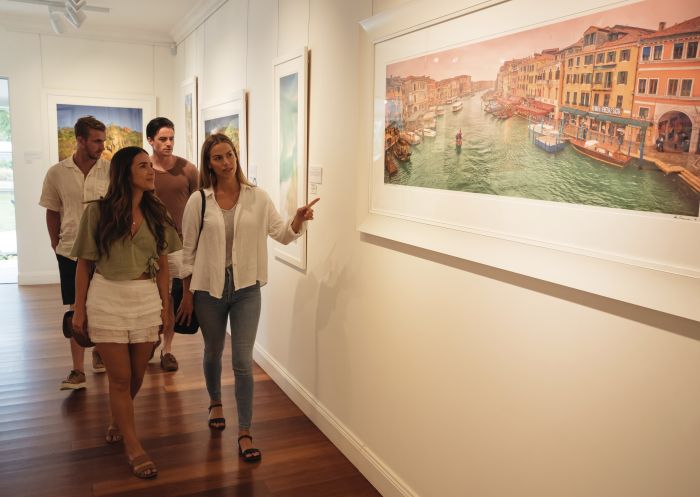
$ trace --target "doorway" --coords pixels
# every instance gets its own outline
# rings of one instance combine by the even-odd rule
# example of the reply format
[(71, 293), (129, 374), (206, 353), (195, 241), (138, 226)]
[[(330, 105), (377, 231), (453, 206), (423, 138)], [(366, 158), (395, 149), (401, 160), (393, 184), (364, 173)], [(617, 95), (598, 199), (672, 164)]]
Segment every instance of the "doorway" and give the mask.
[(9, 98), (9, 83), (7, 78), (0, 77), (0, 283), (17, 283), (17, 249), (16, 226), (14, 187), (11, 136), (11, 128)]

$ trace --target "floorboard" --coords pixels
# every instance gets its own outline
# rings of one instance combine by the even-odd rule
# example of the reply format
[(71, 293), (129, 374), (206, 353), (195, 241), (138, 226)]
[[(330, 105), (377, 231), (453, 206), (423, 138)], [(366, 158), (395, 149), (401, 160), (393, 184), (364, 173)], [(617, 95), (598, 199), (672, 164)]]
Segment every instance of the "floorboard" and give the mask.
[[(232, 496), (245, 497), (375, 497), (380, 495), (369, 483), (256, 364), (253, 433), (256, 445), (263, 451), (263, 462), (254, 465), (241, 462), (237, 455), (232, 371), (225, 367), (222, 380), (224, 404), (228, 427), (224, 432), (211, 431), (206, 424), (208, 399), (201, 369), (202, 346), (201, 335), (176, 335), (173, 351), (181, 365), (176, 373), (163, 373), (156, 358), (151, 361), (142, 389), (135, 403), (137, 429), (145, 448), (159, 467), (159, 478), (144, 482), (132, 476), (121, 445), (107, 445), (103, 439), (109, 419), (107, 375), (91, 373), (91, 352), (86, 353), (87, 389), (74, 392), (58, 391), (58, 385), (71, 369), (69, 345), (59, 329), (63, 311), (58, 285), (22, 287), (0, 284), (0, 299), (2, 303), (2, 354), (0, 358), (0, 495), (16, 497), (120, 497), (181, 496), (204, 497)], [(223, 364), (230, 365), (230, 344), (227, 345)]]

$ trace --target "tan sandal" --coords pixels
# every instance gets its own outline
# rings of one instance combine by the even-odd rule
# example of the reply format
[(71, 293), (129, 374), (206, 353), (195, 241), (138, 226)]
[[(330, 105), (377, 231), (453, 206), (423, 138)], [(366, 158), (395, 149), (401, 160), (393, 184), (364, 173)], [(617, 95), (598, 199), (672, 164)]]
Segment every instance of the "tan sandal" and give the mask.
[(107, 429), (105, 439), (108, 444), (115, 444), (120, 442), (124, 439), (118, 427), (111, 425)]
[(151, 479), (156, 477), (158, 473), (157, 468), (147, 454), (144, 453), (129, 461), (129, 463), (132, 469), (132, 473), (137, 477), (143, 479)]

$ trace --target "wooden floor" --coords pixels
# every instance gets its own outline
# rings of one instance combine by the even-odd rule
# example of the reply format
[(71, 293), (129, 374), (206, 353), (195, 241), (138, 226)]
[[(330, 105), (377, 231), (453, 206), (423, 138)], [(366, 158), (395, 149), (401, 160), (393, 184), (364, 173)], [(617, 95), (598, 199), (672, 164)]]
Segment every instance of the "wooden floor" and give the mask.
[(253, 433), (256, 445), (263, 451), (263, 462), (254, 465), (239, 461), (236, 451), (235, 409), (229, 342), (226, 351), (223, 378), (225, 412), (229, 426), (224, 432), (211, 432), (206, 424), (208, 399), (201, 369), (202, 346), (201, 335), (176, 336), (173, 351), (181, 364), (177, 373), (162, 373), (156, 359), (152, 360), (141, 391), (135, 402), (137, 429), (145, 448), (159, 467), (159, 478), (144, 482), (131, 475), (121, 444), (112, 447), (103, 441), (109, 417), (106, 375), (91, 373), (90, 353), (86, 353), (87, 389), (75, 392), (59, 391), (57, 386), (70, 370), (69, 345), (58, 328), (62, 314), (58, 286), (18, 287), (14, 285), (0, 285), (0, 464), (0, 496), (16, 497), (91, 496), (178, 496), (305, 497), (380, 496), (370, 484), (256, 365)]

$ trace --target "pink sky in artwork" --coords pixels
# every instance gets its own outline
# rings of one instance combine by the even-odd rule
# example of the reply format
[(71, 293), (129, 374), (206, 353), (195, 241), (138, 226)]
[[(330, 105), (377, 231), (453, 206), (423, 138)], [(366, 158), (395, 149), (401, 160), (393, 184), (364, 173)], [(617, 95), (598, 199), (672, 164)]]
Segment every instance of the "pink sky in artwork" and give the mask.
[(431, 76), (435, 81), (464, 74), (471, 75), (473, 81), (484, 80), (495, 80), (500, 66), (507, 60), (529, 56), (544, 49), (563, 48), (574, 43), (583, 36), (583, 32), (592, 25), (604, 27), (619, 24), (657, 30), (660, 21), (666, 22), (667, 27), (700, 15), (700, 3), (695, 0), (650, 0), (506, 36), (483, 42), (438, 52), (387, 65), (387, 77), (396, 76)]

